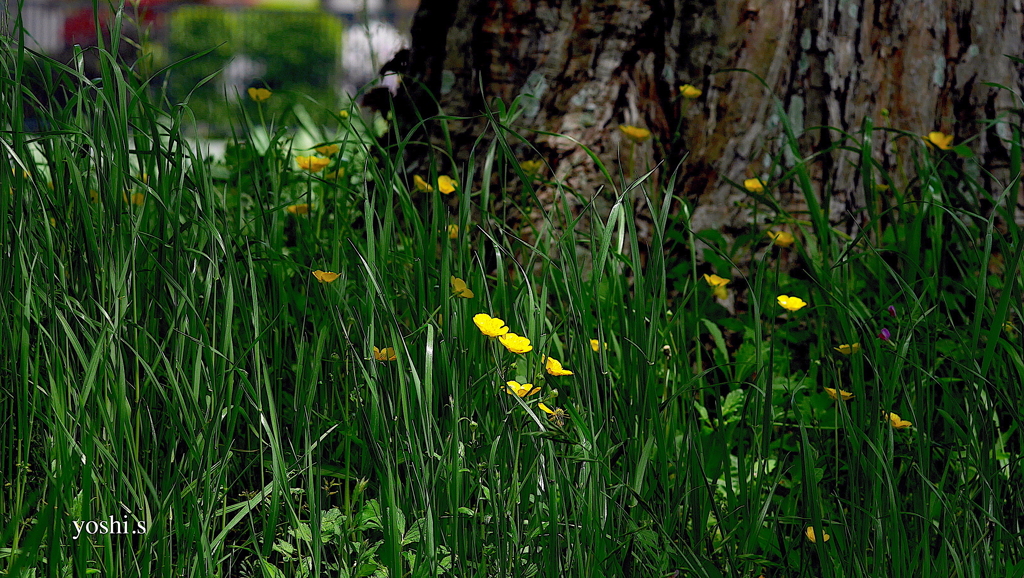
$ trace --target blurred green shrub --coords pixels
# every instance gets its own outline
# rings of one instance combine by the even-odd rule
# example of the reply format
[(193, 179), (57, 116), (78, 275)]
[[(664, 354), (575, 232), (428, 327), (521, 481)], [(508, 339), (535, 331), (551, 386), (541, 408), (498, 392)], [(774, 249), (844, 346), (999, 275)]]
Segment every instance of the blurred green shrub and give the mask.
[[(224, 91), (232, 101), (235, 91), (244, 97), (243, 87), (235, 84), (239, 79), (225, 79), (223, 72), (233, 57), (256, 64), (259, 71), (254, 77), (240, 79), (243, 84), (258, 83), (278, 91), (299, 92), (332, 108), (337, 98), (333, 89), (340, 53), (342, 27), (339, 21), (328, 13), (254, 10), (234, 11), (210, 6), (184, 6), (175, 11), (170, 17), (169, 50), (173, 62), (195, 57), (174, 67), (169, 78), (170, 97), (178, 103), (189, 97), (189, 103), (199, 122), (210, 127), (213, 132), (226, 132), (230, 108), (223, 98)], [(288, 104), (278, 97), (277, 104), (281, 106)], [(212, 75), (211, 80), (195, 88)]]
[(326, 13), (246, 11), (238, 14), (242, 32), (240, 51), (265, 65), (264, 79), (274, 87), (301, 90), (330, 88), (340, 53), (341, 23)]

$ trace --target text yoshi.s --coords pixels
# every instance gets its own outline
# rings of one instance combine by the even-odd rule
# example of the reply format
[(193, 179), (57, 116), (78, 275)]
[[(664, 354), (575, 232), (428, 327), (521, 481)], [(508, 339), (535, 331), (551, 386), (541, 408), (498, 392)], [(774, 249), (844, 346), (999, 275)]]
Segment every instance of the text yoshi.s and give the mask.
[(107, 520), (94, 521), (96, 520), (85, 521), (77, 520), (73, 522), (75, 529), (75, 535), (72, 537), (77, 540), (81, 535), (83, 531), (90, 535), (96, 535), (119, 534), (123, 535), (134, 534), (144, 534), (147, 530), (145, 521), (136, 521), (134, 525), (134, 531), (130, 530), (130, 524), (126, 516), (121, 520), (117, 520), (112, 516)]

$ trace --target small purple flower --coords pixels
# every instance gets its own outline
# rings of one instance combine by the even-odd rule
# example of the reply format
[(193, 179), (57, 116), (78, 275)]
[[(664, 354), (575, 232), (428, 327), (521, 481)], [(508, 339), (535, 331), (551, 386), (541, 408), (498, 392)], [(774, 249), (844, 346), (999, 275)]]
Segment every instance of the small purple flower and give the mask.
[(889, 330), (887, 328), (883, 328), (879, 334), (878, 333), (878, 338), (882, 339), (882, 340), (887, 342), (890, 341), (891, 334)]
[(891, 305), (886, 309), (891, 317), (896, 318), (896, 310), (895, 306)]

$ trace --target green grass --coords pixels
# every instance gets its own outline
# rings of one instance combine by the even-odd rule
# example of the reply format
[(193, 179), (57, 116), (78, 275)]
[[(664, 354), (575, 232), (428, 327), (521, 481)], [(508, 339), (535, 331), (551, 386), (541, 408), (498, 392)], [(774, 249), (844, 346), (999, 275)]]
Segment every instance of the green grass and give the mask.
[[(969, 149), (930, 150), (917, 135), (871, 126), (837, 137), (833, 153), (859, 165), (863, 177), (864, 225), (853, 239), (831, 229), (828, 202), (800, 215), (779, 209), (776, 192), (795, 191), (815, 199), (804, 161), (777, 161), (765, 192), (751, 196), (757, 218), (735, 241), (688, 227), (689, 201), (649, 187), (642, 170), (608, 179), (608, 215), (585, 206), (586, 229), (560, 195), (542, 222), (512, 226), (512, 218), (539, 206), (538, 189), (565, 186), (524, 168), (514, 106), (496, 107), (469, 163), (451, 171), (461, 186), (449, 196), (437, 192), (437, 169), (421, 175), (436, 190), (419, 193), (399, 160), (409, 141), (378, 139), (380, 123), (350, 110), (320, 127), (295, 107), (286, 125), (263, 105), (237, 103), (236, 134), (224, 161), (207, 161), (184, 135), (194, 128), (188, 108), (158, 101), (139, 77), (103, 52), (99, 80), (27, 53), (16, 38), (3, 40), (1, 184), (0, 436), (0, 571), (12, 576), (583, 576), (750, 576), (1007, 577), (1024, 575), (1020, 402), (1023, 394), (1021, 230), (1013, 219), (1020, 187), (1020, 120), (997, 119), (978, 127), (978, 138), (1008, 124), (1012, 180), (1001, 190), (982, 190)], [(533, 351), (517, 356), (473, 325), (477, 313), (492, 314), (532, 341)], [(53, 72), (72, 96), (66, 104), (36, 103), (20, 79)], [(872, 158), (883, 137), (915, 151), (915, 164), (887, 174)], [(298, 170), (292, 158), (323, 142), (340, 145), (324, 173)], [(638, 239), (632, 207), (639, 197), (656, 198), (650, 244)], [(74, 523), (112, 518), (146, 530), (134, 535), (78, 532)], [(735, 314), (714, 299), (704, 273), (728, 277)], [(521, 400), (503, 391), (508, 379), (540, 386), (540, 393)], [(542, 354), (559, 359), (574, 375), (555, 377), (543, 372)], [(800, 296), (809, 306), (789, 313), (775, 303), (779, 294)], [(795, 234), (790, 248), (771, 246), (768, 228)], [(464, 278), (475, 297), (453, 297), (449, 277)], [(549, 420), (537, 402), (568, 412), (563, 426)], [(37, 110), (45, 129), (26, 133), (24, 117)], [(882, 416), (895, 411), (914, 425), (897, 430)], [(374, 360), (373, 347), (395, 349), (395, 361)], [(832, 536), (812, 544), (804, 535), (809, 525)], [(854, 393), (851, 401), (830, 400), (825, 387)], [(315, 269), (339, 274), (332, 283), (317, 283)], [(833, 348), (854, 342), (862, 348), (847, 357)]]

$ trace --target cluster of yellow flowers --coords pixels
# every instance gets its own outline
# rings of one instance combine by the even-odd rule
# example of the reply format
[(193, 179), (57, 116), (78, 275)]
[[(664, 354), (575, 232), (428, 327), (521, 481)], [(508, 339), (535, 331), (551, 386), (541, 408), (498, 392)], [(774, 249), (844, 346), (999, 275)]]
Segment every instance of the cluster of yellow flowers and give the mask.
[[(467, 298), (472, 298), (476, 295), (467, 285), (463, 279), (451, 275), (450, 280), (452, 290), (452, 294), (456, 297)], [(318, 282), (323, 283), (331, 283), (338, 279), (340, 275), (334, 272), (317, 270), (312, 273)], [(380, 361), (392, 361), (396, 359), (393, 347), (381, 350), (374, 346), (374, 358)], [(289, 211), (298, 214), (298, 212), (291, 209), (294, 207), (308, 207), (308, 205), (297, 206), (289, 207)], [(455, 227), (455, 233), (457, 236), (457, 226), (453, 225), (450, 227)], [(509, 343), (517, 344), (514, 340)], [(527, 347), (530, 340), (526, 340)], [(308, 208), (302, 210), (308, 212)]]
[[(649, 129), (632, 125), (620, 125), (619, 129), (624, 136), (629, 140), (635, 143), (640, 144), (651, 138), (652, 134)], [(702, 91), (690, 84), (679, 85), (679, 93), (685, 99), (690, 100), (698, 98), (702, 95)], [(524, 163), (521, 167), (528, 173), (532, 172)]]
[[(484, 336), (495, 338), (512, 353), (523, 354), (530, 352), (533, 348), (529, 339), (511, 332), (509, 328), (502, 319), (489, 316), (481, 312), (473, 317), (474, 323)], [(541, 388), (530, 383), (520, 383), (516, 381), (507, 381), (504, 390), (508, 394), (523, 398), (534, 395), (540, 392)], [(569, 376), (574, 375), (572, 371), (563, 367), (562, 363), (558, 360), (548, 356), (542, 356), (542, 361), (545, 365), (545, 371), (551, 376)], [(547, 414), (549, 420), (557, 426), (561, 427), (569, 416), (564, 409), (558, 408), (553, 409), (540, 402), (537, 407)], [(595, 347), (596, 340), (591, 340), (591, 346)]]
[[(710, 275), (704, 273), (703, 278), (712, 289), (712, 293), (714, 297), (720, 300), (726, 300), (728, 296), (728, 290), (726, 285), (732, 281), (714, 274)], [(774, 245), (783, 248), (789, 248), (795, 241), (794, 236), (790, 233), (783, 231), (776, 231), (770, 230), (765, 233), (772, 241)], [(779, 304), (790, 311), (795, 311), (805, 306), (806, 302), (798, 298), (783, 295), (779, 297)]]
[[(895, 413), (889, 412), (883, 412), (883, 418), (887, 420), (894, 429), (905, 429), (912, 426), (912, 422), (905, 420)], [(841, 398), (844, 401), (849, 401), (855, 397), (854, 393), (843, 390), (826, 387), (824, 389), (827, 395), (833, 400), (837, 400)], [(859, 342), (850, 344), (843, 344), (833, 349), (843, 355), (849, 356), (857, 353), (861, 351), (861, 346)]]
[[(712, 274), (713, 275), (704, 274), (703, 278), (712, 290), (714, 297), (720, 300), (725, 300), (729, 294), (726, 286), (731, 280)], [(795, 312), (806, 306), (807, 302), (797, 296), (779, 295), (777, 299), (778, 304), (786, 310)], [(793, 244), (794, 238), (790, 233), (784, 232), (768, 231), (767, 235), (771, 238), (775, 245), (785, 248)], [(849, 401), (856, 396), (852, 393), (844, 390), (824, 387), (826, 394), (833, 400)], [(902, 429), (910, 427), (912, 422), (902, 419), (898, 414), (886, 412), (886, 416), (893, 428)], [(862, 351), (860, 343), (841, 344), (833, 349), (841, 354), (848, 356)], [(889, 311), (891, 315), (895, 316), (895, 309), (890, 306)], [(883, 330), (884, 338), (888, 340), (888, 330)], [(808, 536), (813, 541), (814, 537)]]

